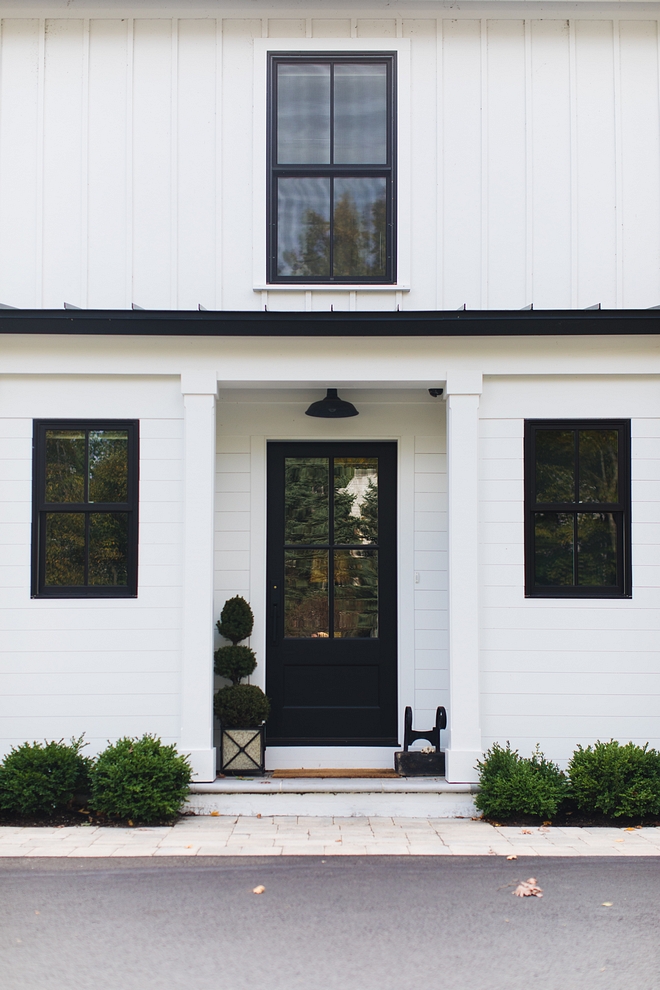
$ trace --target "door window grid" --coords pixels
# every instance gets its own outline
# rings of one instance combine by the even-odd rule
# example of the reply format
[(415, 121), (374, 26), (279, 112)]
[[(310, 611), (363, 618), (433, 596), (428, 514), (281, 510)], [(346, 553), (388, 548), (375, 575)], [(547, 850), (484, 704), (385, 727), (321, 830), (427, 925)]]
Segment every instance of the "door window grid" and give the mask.
[(137, 527), (138, 425), (136, 421), (108, 421), (51, 420), (34, 422), (32, 597), (135, 597), (137, 593)]
[(630, 534), (630, 421), (557, 421), (526, 421), (525, 426), (525, 549), (526, 595), (530, 597), (570, 597), (574, 598), (631, 597)]
[[(271, 55), (269, 79), (268, 202), (269, 221), (268, 282), (358, 282), (386, 284), (395, 282), (395, 172), (395, 55), (331, 56), (320, 54), (301, 56)], [(296, 73), (304, 72), (314, 84), (306, 95), (303, 89), (304, 74), (296, 78)], [(352, 99), (347, 79), (351, 74), (363, 83), (353, 87)], [(378, 100), (378, 73), (383, 76)], [(363, 85), (371, 73), (371, 87)]]

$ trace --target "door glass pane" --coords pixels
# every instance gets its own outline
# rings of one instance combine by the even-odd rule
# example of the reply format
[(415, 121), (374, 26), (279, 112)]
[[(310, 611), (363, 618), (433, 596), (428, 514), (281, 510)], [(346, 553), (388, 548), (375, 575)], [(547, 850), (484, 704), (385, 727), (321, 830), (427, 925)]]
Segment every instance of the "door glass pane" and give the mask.
[(364, 277), (383, 278), (386, 271), (386, 203), (387, 181), (384, 177), (363, 177), (359, 178), (337, 178), (334, 182), (333, 273), (335, 277), (350, 278)]
[(383, 64), (337, 64), (335, 68), (334, 87), (334, 162), (340, 164), (383, 164), (387, 162), (387, 67)]
[(578, 584), (583, 586), (608, 587), (617, 586), (617, 527), (616, 518), (613, 513), (578, 513)]
[(327, 638), (329, 634), (328, 559), (328, 550), (285, 551), (285, 584), (284, 637), (309, 638)]
[(127, 586), (128, 513), (115, 513), (95, 512), (90, 514), (89, 525), (89, 567), (88, 584), (98, 586)]
[(330, 277), (330, 178), (289, 177), (278, 179), (277, 273), (282, 276), (313, 277)]
[(85, 430), (46, 430), (46, 441), (45, 501), (52, 503), (83, 503), (85, 499)]
[(329, 458), (285, 458), (285, 544), (320, 544), (329, 542)]
[(378, 552), (374, 550), (340, 550), (334, 552), (334, 638), (374, 638), (378, 636)]
[(54, 512), (46, 514), (45, 579), (45, 586), (83, 586), (85, 582), (85, 513)]
[(339, 544), (378, 543), (378, 458), (334, 458), (334, 542)]
[(536, 584), (543, 586), (569, 586), (574, 584), (573, 570), (574, 538), (573, 525), (574, 517), (570, 513), (540, 512), (535, 514), (535, 570)]
[(305, 64), (293, 65), (279, 64), (277, 68), (277, 160), (279, 164), (328, 164), (330, 160), (330, 65)]
[(574, 430), (552, 430), (538, 429), (536, 433), (536, 502), (575, 502)]
[(584, 430), (579, 432), (579, 502), (598, 502), (615, 503), (619, 502), (618, 493), (618, 430)]
[(117, 502), (126, 503), (128, 499), (128, 431), (89, 431), (89, 502)]

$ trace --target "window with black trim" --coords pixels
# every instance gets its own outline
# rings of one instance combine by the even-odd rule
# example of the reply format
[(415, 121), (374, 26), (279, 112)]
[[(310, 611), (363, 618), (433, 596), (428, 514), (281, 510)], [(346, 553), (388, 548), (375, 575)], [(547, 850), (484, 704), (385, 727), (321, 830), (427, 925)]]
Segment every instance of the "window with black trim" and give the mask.
[(602, 598), (631, 597), (630, 478), (630, 422), (626, 420), (531, 420), (525, 422), (525, 527), (526, 595), (531, 597)]
[(395, 91), (396, 55), (390, 53), (362, 55), (332, 54), (271, 54), (269, 61), (269, 164), (268, 209), (269, 217), (268, 282), (394, 283), (396, 275), (394, 223), (395, 213)]
[(34, 424), (32, 597), (89, 598), (114, 597), (135, 597), (137, 593), (138, 505), (138, 422), (122, 420), (38, 420)]

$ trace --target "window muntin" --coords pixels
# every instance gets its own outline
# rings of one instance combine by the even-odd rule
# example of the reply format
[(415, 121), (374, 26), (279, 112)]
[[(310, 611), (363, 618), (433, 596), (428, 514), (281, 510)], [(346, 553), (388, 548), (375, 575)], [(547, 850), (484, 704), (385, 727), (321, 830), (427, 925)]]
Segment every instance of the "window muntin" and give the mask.
[(525, 515), (526, 595), (538, 597), (629, 597), (631, 592), (630, 539), (630, 425), (628, 421), (527, 421), (525, 425)]
[(365, 56), (318, 56), (270, 55), (269, 226), (269, 282), (341, 282), (392, 283), (395, 278), (394, 235), (394, 54)]
[(137, 593), (137, 530), (138, 424), (133, 421), (36, 421), (34, 447), (33, 593), (36, 597), (134, 597)]

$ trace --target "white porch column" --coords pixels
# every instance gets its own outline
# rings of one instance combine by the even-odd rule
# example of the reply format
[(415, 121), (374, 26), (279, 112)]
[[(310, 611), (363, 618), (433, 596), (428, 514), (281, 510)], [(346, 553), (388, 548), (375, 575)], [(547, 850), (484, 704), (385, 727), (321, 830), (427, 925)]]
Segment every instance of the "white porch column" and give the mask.
[(449, 665), (449, 704), (448, 713), (449, 745), (446, 751), (446, 777), (449, 782), (477, 782), (478, 775), (475, 765), (482, 755), (481, 742), (479, 690), (478, 529), (478, 440), (479, 398), (482, 391), (482, 374), (475, 372), (458, 372), (447, 377), (448, 521)]
[(216, 776), (216, 752), (213, 746), (213, 645), (214, 522), (216, 409), (217, 380), (215, 372), (198, 371), (181, 374), (181, 388), (184, 403), (183, 568), (181, 717), (180, 751), (188, 753), (196, 781), (213, 781)]

